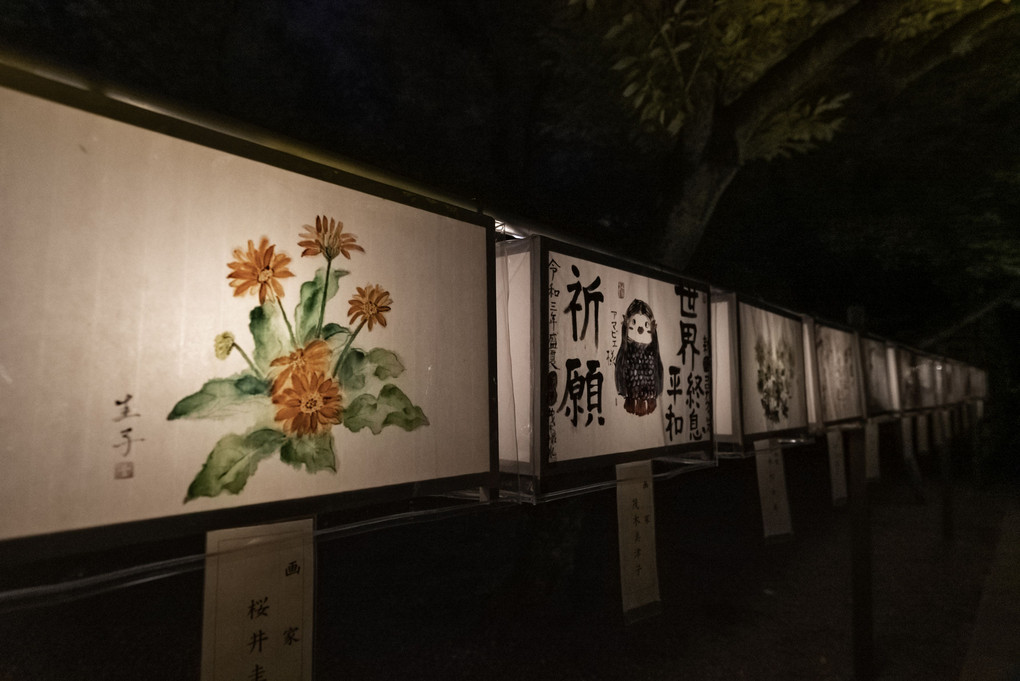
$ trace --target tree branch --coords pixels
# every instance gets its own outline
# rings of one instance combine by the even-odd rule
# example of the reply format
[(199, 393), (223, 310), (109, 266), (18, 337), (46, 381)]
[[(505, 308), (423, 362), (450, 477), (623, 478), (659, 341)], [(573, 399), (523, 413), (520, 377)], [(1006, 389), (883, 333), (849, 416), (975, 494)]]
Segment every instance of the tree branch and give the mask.
[(953, 58), (965, 54), (976, 46), (975, 39), (983, 31), (998, 22), (1015, 14), (1013, 6), (998, 2), (994, 2), (981, 9), (967, 14), (928, 43), (915, 58), (908, 60), (901, 65), (891, 68), (892, 79), (897, 92), (901, 91), (926, 74)]
[(733, 122), (737, 144), (741, 147), (772, 114), (795, 101), (806, 87), (818, 78), (819, 73), (832, 64), (847, 51), (863, 40), (877, 35), (903, 12), (905, 0), (869, 0), (861, 2), (826, 24), (767, 72), (726, 109), (726, 114)]

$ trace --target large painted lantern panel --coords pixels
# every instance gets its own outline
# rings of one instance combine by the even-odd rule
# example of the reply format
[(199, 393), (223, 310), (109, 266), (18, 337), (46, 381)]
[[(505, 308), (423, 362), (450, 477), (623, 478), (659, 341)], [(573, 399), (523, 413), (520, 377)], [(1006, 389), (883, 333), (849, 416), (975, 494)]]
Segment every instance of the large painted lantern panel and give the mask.
[(0, 252), (5, 331), (0, 338), (0, 426), (5, 468), (0, 480), (0, 498), (9, 512), (0, 515), (0, 539), (429, 481), (482, 482), (490, 471), (489, 261), (491, 228), (384, 198), (385, 191), (366, 193), (11, 90), (0, 90), (0, 202), (4, 210), (4, 245)]

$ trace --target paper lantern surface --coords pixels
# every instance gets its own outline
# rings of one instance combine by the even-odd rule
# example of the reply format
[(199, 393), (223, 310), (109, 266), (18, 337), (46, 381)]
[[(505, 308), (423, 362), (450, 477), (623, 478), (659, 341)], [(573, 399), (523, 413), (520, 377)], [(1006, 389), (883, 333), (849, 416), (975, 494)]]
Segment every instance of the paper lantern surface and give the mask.
[(4, 247), (0, 252), (0, 281), (5, 332), (0, 338), (0, 443), (5, 469), (0, 479), (0, 539), (484, 473), (489, 470), (487, 229), (8, 89), (0, 89), (0, 203), (4, 211)]
[(799, 320), (742, 302), (739, 306), (741, 393), (744, 438), (794, 429), (806, 429), (808, 425), (806, 400), (805, 365), (802, 324)]

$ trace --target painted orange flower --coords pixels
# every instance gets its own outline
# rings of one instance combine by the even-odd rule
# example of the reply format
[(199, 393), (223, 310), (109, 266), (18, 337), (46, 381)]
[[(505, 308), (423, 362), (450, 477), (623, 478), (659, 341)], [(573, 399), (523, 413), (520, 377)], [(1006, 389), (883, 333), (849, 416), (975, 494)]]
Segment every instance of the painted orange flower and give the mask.
[(230, 280), (230, 286), (235, 289), (234, 296), (240, 296), (249, 291), (254, 294), (256, 286), (260, 304), (265, 303), (266, 299), (273, 300), (283, 297), (283, 288), (278, 279), (294, 276), (286, 267), (292, 258), (284, 254), (275, 254), (275, 245), (270, 245), (267, 237), (262, 237), (259, 247), (255, 248), (253, 242), (249, 239), (247, 253), (238, 248), (234, 250), (235, 261), (227, 264), (232, 271), (226, 276)]
[(342, 411), (342, 401), (339, 390), (339, 385), (331, 378), (324, 377), (323, 372), (295, 372), (292, 376), (291, 385), (272, 397), (272, 402), (280, 407), (275, 416), (275, 420), (281, 422), (285, 433), (297, 435), (313, 435), (328, 431), (335, 425), (340, 423)]
[(292, 374), (299, 373), (325, 373), (328, 369), (331, 352), (329, 345), (323, 340), (317, 339), (287, 355), (276, 358), (270, 363), (271, 371), (273, 367), (279, 367), (279, 373), (273, 382), (272, 393), (277, 394), (287, 383)]
[(304, 247), (302, 256), (314, 256), (321, 253), (330, 261), (341, 254), (347, 259), (351, 258), (350, 251), (359, 251), (364, 253), (364, 249), (356, 243), (356, 236), (352, 234), (343, 232), (343, 223), (327, 216), (316, 216), (316, 223), (314, 227), (310, 225), (303, 225), (305, 231), (298, 235), (304, 240), (298, 242), (298, 245)]
[(377, 285), (367, 285), (366, 288), (357, 287), (357, 294), (348, 301), (351, 307), (348, 312), (350, 324), (354, 325), (360, 319), (362, 324), (367, 323), (370, 332), (376, 323), (385, 328), (387, 322), (383, 314), (391, 310), (392, 301), (388, 292)]

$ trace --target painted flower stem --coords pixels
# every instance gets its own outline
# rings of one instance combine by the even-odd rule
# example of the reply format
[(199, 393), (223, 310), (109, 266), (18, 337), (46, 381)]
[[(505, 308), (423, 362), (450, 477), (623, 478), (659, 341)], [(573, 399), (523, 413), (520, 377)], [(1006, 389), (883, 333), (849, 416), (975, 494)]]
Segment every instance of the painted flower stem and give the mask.
[(345, 358), (355, 338), (365, 325), (367, 321), (363, 320), (351, 335), (347, 341), (339, 355), (336, 363), (333, 369), (333, 375), (339, 380), (339, 372)]
[(264, 377), (252, 361), (247, 353), (240, 346), (233, 342), (232, 348), (237, 350), (245, 360), (248, 364), (252, 371), (260, 380), (264, 380)]
[(281, 298), (277, 296), (277, 302), (282, 315), (287, 327), (292, 344), (292, 346), (296, 349), (299, 347), (294, 334), (293, 329), (284, 309)]
[(327, 257), (327, 265), (325, 273), (324, 283), (322, 293), (320, 307), (320, 313), (315, 332), (315, 337), (320, 338), (324, 320), (324, 313), (326, 304), (328, 287), (329, 285), (332, 259)]

